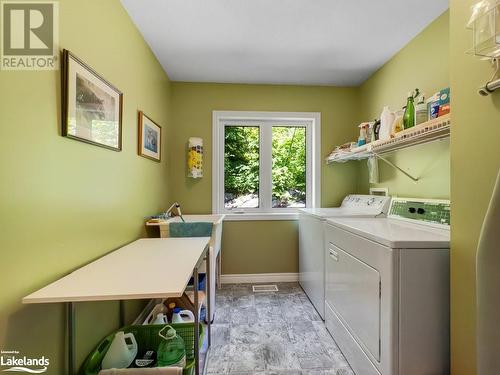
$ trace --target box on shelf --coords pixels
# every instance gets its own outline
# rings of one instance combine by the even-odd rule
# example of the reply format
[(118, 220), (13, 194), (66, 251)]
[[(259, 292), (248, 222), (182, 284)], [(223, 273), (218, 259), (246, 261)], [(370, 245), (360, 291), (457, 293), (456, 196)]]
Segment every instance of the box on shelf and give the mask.
[(445, 89), (441, 90), (428, 99), (428, 103), (429, 119), (430, 120), (440, 117), (449, 113), (450, 111), (450, 87)]

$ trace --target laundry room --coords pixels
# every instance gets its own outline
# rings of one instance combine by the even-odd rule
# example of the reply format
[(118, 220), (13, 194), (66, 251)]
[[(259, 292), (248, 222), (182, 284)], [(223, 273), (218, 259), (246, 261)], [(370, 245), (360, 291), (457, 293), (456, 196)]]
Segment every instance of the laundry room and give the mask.
[[(500, 367), (500, 327), (496, 324), (500, 283), (499, 231), (500, 201), (500, 0), (371, 1), (243, 0), (0, 0), (0, 152), (2, 183), (0, 191), (0, 270), (0, 372), (66, 375), (172, 374), (271, 375), (494, 375)], [(22, 150), (12, 148), (20, 139), (27, 143)]]

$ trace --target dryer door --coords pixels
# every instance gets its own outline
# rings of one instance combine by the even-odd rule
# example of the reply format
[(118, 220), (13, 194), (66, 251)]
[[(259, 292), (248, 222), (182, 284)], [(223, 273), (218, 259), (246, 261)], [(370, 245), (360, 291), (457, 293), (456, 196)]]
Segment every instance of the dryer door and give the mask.
[(366, 348), (379, 362), (380, 360), (380, 275), (378, 271), (350, 254), (337, 247), (329, 241), (326, 265), (326, 301), (336, 312), (360, 344)]

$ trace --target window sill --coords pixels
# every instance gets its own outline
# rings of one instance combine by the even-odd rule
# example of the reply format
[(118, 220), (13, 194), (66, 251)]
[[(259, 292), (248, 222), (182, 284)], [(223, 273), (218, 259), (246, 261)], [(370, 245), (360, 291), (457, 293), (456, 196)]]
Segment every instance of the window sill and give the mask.
[(224, 213), (225, 217), (224, 218), (225, 221), (291, 221), (298, 220), (298, 212), (288, 212), (286, 213), (238, 213), (240, 214), (232, 213)]

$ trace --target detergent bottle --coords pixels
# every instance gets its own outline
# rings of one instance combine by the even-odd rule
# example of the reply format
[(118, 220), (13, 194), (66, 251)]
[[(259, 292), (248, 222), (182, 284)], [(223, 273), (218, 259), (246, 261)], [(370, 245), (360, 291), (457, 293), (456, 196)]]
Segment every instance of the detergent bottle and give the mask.
[(186, 352), (184, 340), (177, 334), (175, 329), (171, 325), (167, 325), (159, 331), (159, 336), (163, 339), (160, 343), (157, 352), (157, 363), (158, 367), (186, 367)]

